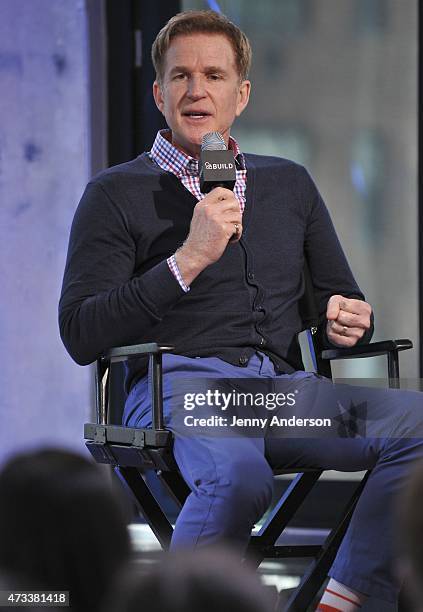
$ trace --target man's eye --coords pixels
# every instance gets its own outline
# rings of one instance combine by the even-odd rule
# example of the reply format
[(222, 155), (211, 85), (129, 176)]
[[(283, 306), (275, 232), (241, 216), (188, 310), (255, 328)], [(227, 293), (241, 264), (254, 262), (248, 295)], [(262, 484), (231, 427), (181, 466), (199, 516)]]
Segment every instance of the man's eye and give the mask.
[(183, 73), (177, 73), (179, 74), (175, 74), (173, 78), (175, 79), (173, 80), (183, 80), (185, 76), (185, 74)]
[(216, 81), (221, 79), (221, 75), (217, 74), (212, 74), (208, 75), (208, 78), (213, 81)]

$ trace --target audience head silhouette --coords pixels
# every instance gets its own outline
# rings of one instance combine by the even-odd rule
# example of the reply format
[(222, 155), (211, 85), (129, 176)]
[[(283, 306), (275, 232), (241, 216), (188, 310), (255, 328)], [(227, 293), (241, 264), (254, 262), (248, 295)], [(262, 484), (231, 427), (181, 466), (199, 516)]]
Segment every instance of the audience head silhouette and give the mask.
[(239, 557), (228, 550), (203, 550), (174, 552), (166, 556), (144, 576), (126, 578), (117, 590), (116, 599), (109, 610), (124, 612), (139, 612), (141, 603), (145, 601), (145, 608), (150, 612), (233, 612), (268, 612), (274, 608), (268, 591), (264, 588), (255, 572), (240, 563)]
[(0, 573), (15, 584), (27, 589), (31, 588), (70, 591), (72, 610), (99, 610), (103, 595), (115, 573), (129, 555), (129, 540), (122, 508), (108, 481), (98, 466), (73, 452), (48, 448), (13, 457), (5, 466), (0, 474)]

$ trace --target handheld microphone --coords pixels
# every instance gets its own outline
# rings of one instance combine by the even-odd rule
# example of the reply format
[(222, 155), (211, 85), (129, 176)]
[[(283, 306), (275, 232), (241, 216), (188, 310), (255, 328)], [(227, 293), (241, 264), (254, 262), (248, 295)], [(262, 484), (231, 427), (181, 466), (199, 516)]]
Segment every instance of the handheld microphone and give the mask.
[(220, 186), (228, 189), (233, 190), (236, 182), (236, 169), (234, 156), (232, 151), (227, 149), (225, 142), (222, 136), (219, 132), (211, 132), (204, 135), (202, 140), (199, 166), (200, 172), (200, 189), (203, 194), (209, 193), (214, 188)]

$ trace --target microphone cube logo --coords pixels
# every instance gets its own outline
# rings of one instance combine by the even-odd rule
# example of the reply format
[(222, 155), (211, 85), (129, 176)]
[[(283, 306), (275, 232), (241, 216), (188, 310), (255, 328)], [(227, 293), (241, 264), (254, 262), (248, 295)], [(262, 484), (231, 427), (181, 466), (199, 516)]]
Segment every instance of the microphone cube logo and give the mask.
[(235, 166), (231, 163), (211, 163), (207, 161), (204, 164), (205, 168), (209, 170), (218, 170), (220, 169), (225, 170), (229, 170), (233, 168)]
[(217, 186), (222, 186), (232, 191), (236, 181), (236, 170), (234, 157), (232, 150), (203, 150), (200, 155), (200, 165), (199, 169), (200, 179), (200, 188), (202, 193), (207, 193)]

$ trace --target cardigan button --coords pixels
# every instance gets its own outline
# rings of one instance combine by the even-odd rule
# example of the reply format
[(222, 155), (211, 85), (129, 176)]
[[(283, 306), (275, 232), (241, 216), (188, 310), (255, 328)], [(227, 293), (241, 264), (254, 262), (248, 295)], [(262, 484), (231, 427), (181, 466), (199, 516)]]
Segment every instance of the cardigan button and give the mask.
[(254, 278), (254, 273), (250, 271), (249, 271), (247, 275), (247, 276), (249, 280), (253, 280)]
[(260, 337), (259, 344), (261, 346), (265, 346), (266, 342), (265, 338), (264, 337)]
[(239, 359), (239, 362), (241, 366), (246, 365), (248, 361), (248, 357), (246, 355), (242, 355)]

